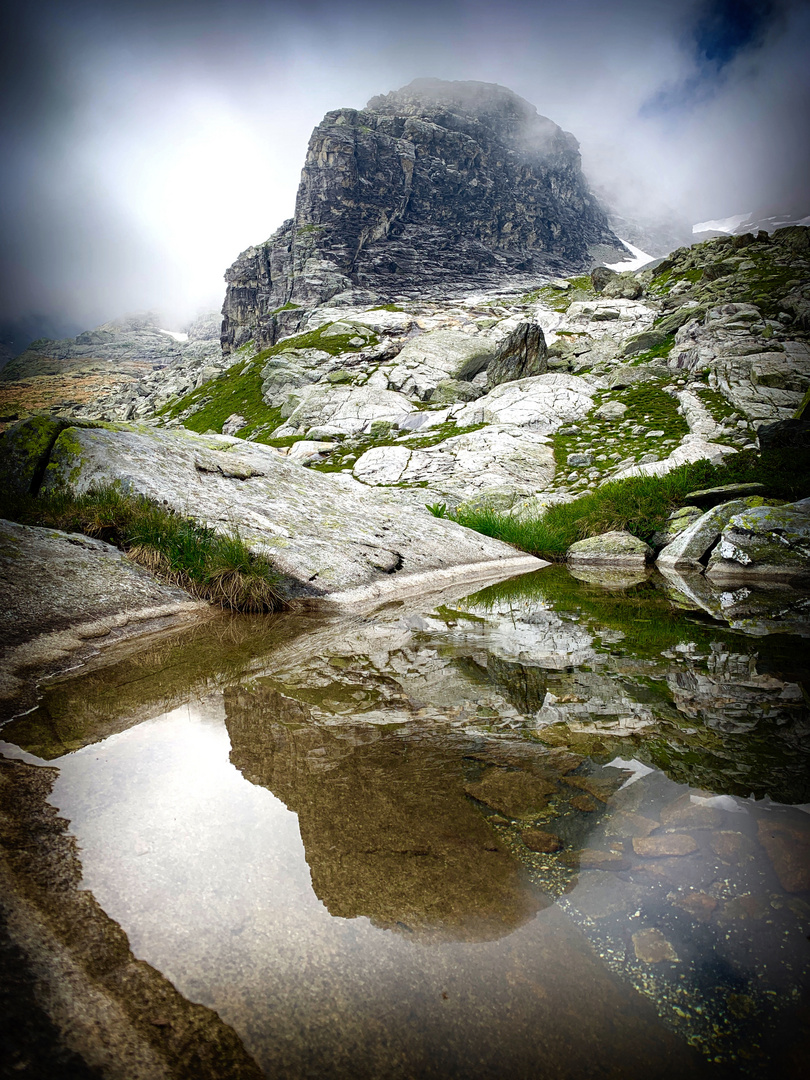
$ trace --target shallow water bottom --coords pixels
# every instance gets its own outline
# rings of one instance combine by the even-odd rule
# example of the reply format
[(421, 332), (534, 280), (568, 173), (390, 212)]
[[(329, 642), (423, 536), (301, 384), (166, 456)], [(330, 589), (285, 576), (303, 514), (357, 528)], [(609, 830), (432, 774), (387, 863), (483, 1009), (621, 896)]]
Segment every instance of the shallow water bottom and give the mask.
[(806, 650), (799, 639), (755, 636), (673, 614), (653, 640), (638, 627), (662, 614), (660, 595), (605, 596), (566, 582), (550, 596), (551, 576), (535, 575), (527, 589), (383, 610), (368, 618), (325, 623), (288, 620), (213, 628), (105, 670), (54, 683), (38, 710), (3, 730), (10, 743), (60, 769), (51, 797), (79, 841), (84, 885), (126, 932), (133, 952), (163, 973), (188, 999), (211, 1007), (231, 1026), (268, 1077), (787, 1077), (803, 1075), (810, 980), (810, 818), (807, 812)]

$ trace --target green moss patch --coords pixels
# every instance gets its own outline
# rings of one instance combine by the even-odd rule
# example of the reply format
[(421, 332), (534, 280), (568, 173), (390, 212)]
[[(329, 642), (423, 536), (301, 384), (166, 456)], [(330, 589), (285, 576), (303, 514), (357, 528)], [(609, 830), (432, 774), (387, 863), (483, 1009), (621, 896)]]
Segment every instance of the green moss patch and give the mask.
[(284, 422), (279, 409), (268, 406), (262, 397), (262, 369), (268, 358), (281, 356), (291, 349), (316, 348), (333, 356), (356, 352), (361, 348), (378, 344), (378, 338), (368, 329), (363, 343), (357, 345), (355, 333), (325, 337), (326, 326), (289, 338), (235, 364), (226, 371), (178, 400), (164, 407), (158, 414), (169, 420), (180, 418), (186, 428), (201, 433), (212, 430), (221, 433), (224, 422), (233, 414), (244, 416), (247, 423), (238, 433), (240, 438), (250, 438), (254, 441), (270, 444), (272, 432)]

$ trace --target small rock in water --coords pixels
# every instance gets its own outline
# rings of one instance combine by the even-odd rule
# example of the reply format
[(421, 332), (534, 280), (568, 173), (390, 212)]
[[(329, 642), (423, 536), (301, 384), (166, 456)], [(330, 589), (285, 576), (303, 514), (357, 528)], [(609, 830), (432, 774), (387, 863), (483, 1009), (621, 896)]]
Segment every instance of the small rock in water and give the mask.
[(810, 890), (810, 831), (788, 823), (760, 820), (758, 824), (759, 841), (765, 849), (782, 886), (788, 892), (799, 892)]
[(735, 864), (752, 857), (754, 848), (752, 841), (746, 836), (739, 832), (726, 830), (711, 834), (709, 841), (711, 848), (719, 858), (728, 863)]
[(670, 943), (659, 930), (653, 927), (649, 927), (635, 933), (632, 937), (635, 954), (638, 959), (646, 963), (658, 963), (666, 961), (677, 962), (678, 957)]
[(682, 856), (690, 854), (697, 850), (698, 846), (694, 838), (686, 834), (675, 833), (659, 836), (639, 837), (633, 838), (633, 848), (636, 854), (648, 857), (658, 858), (669, 856)]
[(524, 844), (532, 851), (536, 852), (551, 853), (560, 850), (563, 845), (559, 838), (554, 834), (538, 829), (526, 829), (521, 834), (521, 838)]
[(594, 799), (586, 795), (578, 795), (571, 799), (571, 806), (576, 809), (582, 812), (593, 812), (597, 809), (597, 805)]
[(573, 853), (573, 859), (583, 869), (618, 870), (627, 869), (629, 865), (628, 861), (621, 853), (596, 849), (584, 849), (577, 853)]
[(718, 900), (705, 892), (695, 891), (675, 898), (674, 903), (700, 922), (708, 922), (718, 905)]

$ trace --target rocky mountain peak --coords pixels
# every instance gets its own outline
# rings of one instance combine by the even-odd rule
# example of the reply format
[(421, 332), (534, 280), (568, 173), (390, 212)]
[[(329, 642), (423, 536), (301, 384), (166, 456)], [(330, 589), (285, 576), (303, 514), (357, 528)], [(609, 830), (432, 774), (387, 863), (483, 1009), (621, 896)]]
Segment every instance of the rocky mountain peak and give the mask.
[(364, 110), (342, 108), (328, 113), (311, 135), (293, 216), (265, 243), (246, 250), (226, 274), (228, 289), (223, 310), (223, 347), (227, 352), (252, 337), (267, 345), (297, 327), (294, 309), (324, 303), (352, 303), (362, 291), (364, 300), (431, 295), (460, 289), (534, 280), (541, 274), (582, 271), (607, 252), (625, 251), (609, 227), (606, 214), (583, 177), (577, 141), (516, 94), (498, 84), (420, 79), (396, 91), (372, 99)]

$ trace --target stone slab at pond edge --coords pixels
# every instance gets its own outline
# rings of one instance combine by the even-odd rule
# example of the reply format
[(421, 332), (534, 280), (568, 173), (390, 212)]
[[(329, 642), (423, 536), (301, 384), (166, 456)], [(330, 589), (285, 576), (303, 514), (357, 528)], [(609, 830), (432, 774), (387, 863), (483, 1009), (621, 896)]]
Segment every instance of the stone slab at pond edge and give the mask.
[(117, 483), (126, 491), (142, 494), (225, 533), (236, 529), (252, 551), (268, 556), (287, 579), (290, 594), (353, 604), (409, 592), (415, 585), (410, 579), (416, 574), (420, 587), (427, 587), (434, 573), (443, 581), (501, 574), (505, 577), (543, 567), (545, 563), (446, 519), (436, 519), (423, 507), (404, 502), (398, 492), (364, 486), (347, 474), (322, 474), (307, 469), (269, 447), (221, 435), (202, 436), (183, 430), (164, 431), (127, 425), (109, 425), (97, 428), (69, 428), (55, 442), (42, 486), (45, 491), (65, 485), (78, 494), (106, 483)]
[(583, 565), (600, 565), (610, 568), (622, 568), (643, 569), (653, 556), (652, 549), (643, 541), (625, 531), (611, 531), (606, 533), (579, 541), (570, 546), (567, 552), (567, 560), (572, 566)]
[(120, 638), (181, 625), (215, 611), (207, 605), (181, 589), (160, 583), (109, 544), (78, 534), (21, 525), (0, 519), (0, 591), (4, 597), (0, 617), (0, 701), (20, 698), (25, 685), (21, 674), (32, 669), (54, 670), (78, 659), (78, 654)]

